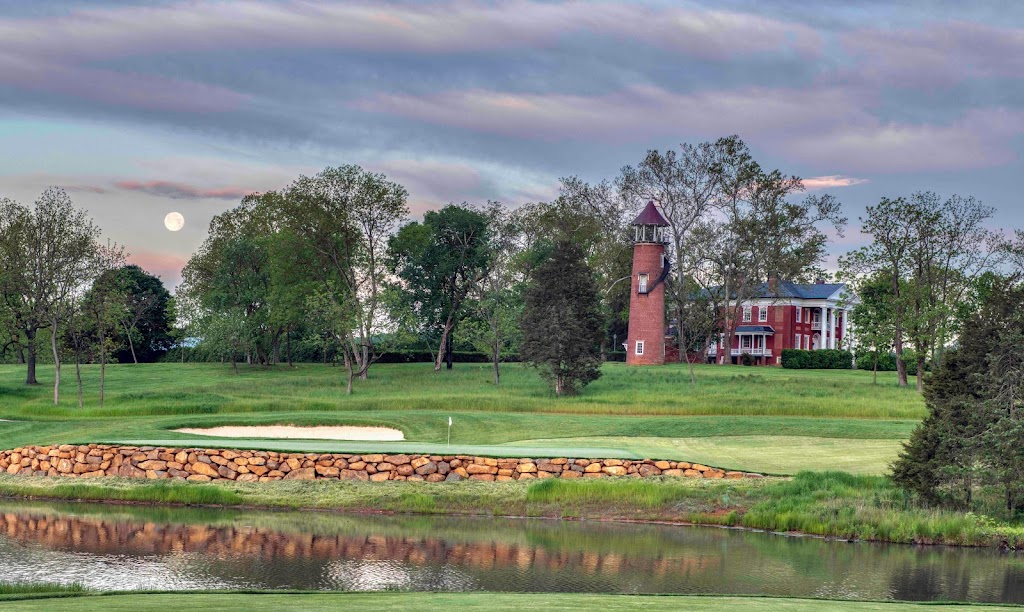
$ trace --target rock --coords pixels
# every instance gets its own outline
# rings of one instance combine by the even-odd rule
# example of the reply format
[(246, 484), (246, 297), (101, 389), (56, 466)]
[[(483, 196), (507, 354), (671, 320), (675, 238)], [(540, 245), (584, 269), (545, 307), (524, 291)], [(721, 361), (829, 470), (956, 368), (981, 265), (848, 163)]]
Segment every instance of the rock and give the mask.
[(73, 469), (73, 465), (69, 458), (62, 458), (57, 461), (56, 467), (57, 471), (61, 473), (71, 473)]
[(175, 456), (175, 462), (182, 464), (186, 464), (188, 461), (188, 454), (184, 451), (180, 451)]
[(361, 470), (365, 469), (366, 465), (365, 461), (357, 461), (349, 464), (349, 469), (354, 470)]
[(437, 472), (426, 475), (425, 480), (432, 483), (441, 482), (445, 480), (445, 476)]
[(315, 469), (311, 467), (307, 468), (300, 468), (291, 470), (288, 474), (284, 476), (284, 480), (314, 480), (316, 476)]
[(545, 471), (539, 470), (536, 474), (537, 479), (543, 479), (552, 478), (557, 476), (557, 474)]
[(702, 473), (700, 471), (693, 469), (687, 469), (682, 472), (684, 472), (684, 476), (689, 477), (694, 477), (698, 478), (702, 477)]
[(138, 464), (138, 468), (145, 470), (167, 470), (167, 462), (159, 460), (148, 460)]
[(567, 458), (555, 458), (550, 460), (551, 463), (557, 465), (565, 465), (569, 462)]
[(410, 456), (403, 454), (398, 455), (386, 455), (383, 460), (397, 466), (408, 464), (410, 463)]
[(593, 462), (584, 467), (584, 473), (597, 473), (601, 472), (603, 465), (599, 462)]
[(497, 472), (497, 468), (479, 464), (468, 464), (465, 469), (469, 475), (491, 475)]
[(623, 461), (618, 459), (605, 459), (602, 463), (606, 466), (616, 467), (619, 466), (623, 466)]
[(369, 476), (369, 479), (374, 482), (379, 482), (389, 480), (391, 473), (389, 472), (379, 472)]
[(690, 467), (694, 470), (702, 472), (708, 471), (712, 469), (707, 466), (699, 464), (694, 464)]
[(197, 462), (190, 465), (191, 471), (194, 474), (203, 475), (211, 478), (215, 478), (219, 476), (218, 471), (210, 464), (202, 462)]
[(338, 477), (340, 473), (340, 469), (336, 467), (330, 466), (321, 466), (317, 465), (315, 469), (316, 473), (324, 477)]
[(565, 470), (559, 474), (559, 478), (581, 478), (583, 475), (583, 473), (579, 471), (569, 470)]
[(644, 464), (639, 467), (637, 473), (639, 473), (641, 477), (648, 477), (662, 474), (662, 470), (657, 467), (653, 465)]
[(456, 482), (460, 481), (464, 479), (457, 471), (450, 471), (444, 478), (444, 482)]
[(760, 479), (765, 477), (761, 474), (755, 473), (746, 473), (744, 478)]
[(562, 465), (549, 462), (537, 462), (537, 470), (552, 473), (562, 472)]
[(535, 473), (538, 471), (537, 466), (533, 463), (521, 463), (516, 467), (516, 471), (522, 474), (531, 473)]
[(437, 464), (432, 461), (428, 461), (427, 463), (421, 465), (415, 469), (417, 475), (428, 475), (433, 474), (437, 472)]
[(260, 477), (253, 473), (249, 473), (247, 474), (242, 474), (237, 477), (237, 482), (257, 482)]
[(426, 457), (419, 457), (411, 460), (411, 464), (414, 469), (417, 469), (423, 465), (430, 462), (430, 459)]
[(375, 454), (371, 455), (362, 455), (362, 461), (369, 463), (379, 463), (384, 461), (384, 458), (382, 454)]
[(623, 476), (627, 474), (627, 469), (621, 466), (608, 466), (603, 468), (602, 472), (609, 475), (614, 476)]
[(655, 461), (653, 464), (657, 469), (662, 470), (670, 469), (671, 465), (669, 461), (659, 460), (661, 461)]
[(469, 478), (470, 480), (495, 481), (495, 476), (491, 474), (476, 473), (470, 475)]
[(212, 480), (210, 476), (205, 475), (201, 474), (193, 474), (186, 478), (187, 481), (196, 482), (208, 482)]
[(742, 479), (744, 476), (743, 472), (735, 471), (729, 471), (725, 473), (725, 477), (729, 479)]
[(397, 466), (396, 470), (399, 475), (404, 476), (409, 476), (413, 474), (414, 470), (411, 464), (405, 463)]

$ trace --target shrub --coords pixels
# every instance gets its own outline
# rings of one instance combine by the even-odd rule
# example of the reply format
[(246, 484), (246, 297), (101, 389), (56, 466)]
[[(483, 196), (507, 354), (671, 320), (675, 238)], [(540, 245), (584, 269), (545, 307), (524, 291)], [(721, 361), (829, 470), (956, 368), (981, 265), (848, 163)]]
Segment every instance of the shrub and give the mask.
[(742, 365), (747, 366), (754, 366), (754, 360), (753, 356), (749, 353), (742, 353), (740, 357), (740, 361)]
[(816, 350), (784, 349), (781, 355), (783, 367), (791, 369), (852, 369), (853, 356), (850, 351), (836, 349)]

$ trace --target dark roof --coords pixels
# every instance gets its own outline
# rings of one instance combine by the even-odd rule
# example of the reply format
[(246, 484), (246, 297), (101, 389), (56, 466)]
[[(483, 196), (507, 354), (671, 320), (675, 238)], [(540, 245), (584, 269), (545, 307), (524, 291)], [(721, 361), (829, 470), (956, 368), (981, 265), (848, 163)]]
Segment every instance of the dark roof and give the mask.
[(649, 201), (645, 207), (632, 223), (631, 225), (652, 225), (665, 227), (670, 225), (657, 208), (653, 201)]
[[(749, 299), (772, 299), (785, 298), (808, 299), (826, 299), (845, 287), (844, 283), (822, 283), (800, 284), (789, 281), (778, 281), (774, 291), (770, 288), (769, 283), (762, 283), (753, 289)], [(713, 288), (711, 292), (720, 292), (721, 288)]]
[(738, 325), (736, 328), (736, 333), (761, 333), (774, 334), (774, 330), (773, 327), (766, 325)]

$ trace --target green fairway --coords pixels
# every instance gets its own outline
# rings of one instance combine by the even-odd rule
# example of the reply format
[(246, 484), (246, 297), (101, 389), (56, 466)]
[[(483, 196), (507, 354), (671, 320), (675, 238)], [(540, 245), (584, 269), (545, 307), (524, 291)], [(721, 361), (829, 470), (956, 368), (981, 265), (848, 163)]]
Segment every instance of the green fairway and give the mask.
[[(231, 612), (259, 607), (280, 612), (322, 610), (374, 610), (398, 612), (447, 609), (474, 610), (567, 610), (618, 610), (719, 612), (729, 610), (811, 612), (832, 610), (855, 612), (909, 612), (934, 608), (936, 604), (867, 602), (773, 598), (700, 596), (648, 596), (569, 594), (443, 593), (245, 594), (227, 593), (160, 593), (156, 594), (125, 594), (3, 602), (3, 609), (13, 612), (43, 612), (59, 608), (71, 612), (130, 612), (193, 609), (208, 612)], [(1021, 609), (1015, 606), (976, 606), (980, 609), (993, 610)], [(956, 605), (955, 609), (975, 608), (968, 605)]]
[[(108, 376), (106, 406), (97, 406), (97, 367), (84, 366), (86, 407), (77, 409), (73, 376), (64, 375), (62, 405), (52, 406), (52, 390), (43, 385), (29, 388), (21, 383), (22, 367), (0, 365), (0, 416), (17, 422), (0, 422), (0, 445), (6, 449), (25, 444), (124, 442), (157, 445), (246, 447), (305, 452), (413, 452), (483, 454), (518, 456), (568, 455), (687, 460), (730, 469), (790, 474), (802, 469), (842, 469), (860, 473), (881, 473), (924, 411), (920, 396), (912, 390), (896, 388), (893, 377), (885, 374), (875, 386), (869, 373), (854, 371), (799, 371), (770, 368), (698, 366), (698, 385), (690, 387), (687, 367), (628, 368), (621, 364), (606, 364), (603, 377), (577, 397), (556, 399), (534, 372), (517, 364), (505, 365), (501, 387), (493, 386), (486, 364), (457, 364), (454, 370), (434, 373), (429, 364), (375, 365), (367, 381), (357, 381), (353, 396), (345, 396), (342, 369), (315, 364), (269, 368), (240, 368), (237, 374), (223, 364), (169, 364), (111, 365)], [(381, 425), (403, 430), (407, 442), (397, 443), (226, 439), (174, 433), (173, 428), (230, 425)], [(448, 416), (454, 419), (450, 450), (446, 443)], [(40, 366), (41, 381), (53, 374), (47, 366)]]

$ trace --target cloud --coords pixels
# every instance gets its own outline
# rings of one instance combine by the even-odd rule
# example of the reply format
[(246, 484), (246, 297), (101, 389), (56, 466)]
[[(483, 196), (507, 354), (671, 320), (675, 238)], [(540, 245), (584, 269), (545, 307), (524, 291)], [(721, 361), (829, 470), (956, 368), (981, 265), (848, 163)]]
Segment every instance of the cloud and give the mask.
[(719, 10), (575, 0), (557, 3), (523, 0), (496, 3), (468, 0), (433, 2), (334, 2), (289, 0), (278, 2), (236, 0), (220, 2), (176, 2), (150, 7), (87, 8), (59, 17), (0, 20), (0, 50), (47, 59), (77, 59), (86, 62), (139, 53), (290, 48), (360, 50), (393, 53), (445, 53), (557, 46), (568, 36), (581, 33), (620, 40), (634, 40), (703, 58), (728, 59), (741, 55), (789, 49), (802, 53), (816, 53), (822, 41), (813, 28), (764, 16)]
[(236, 186), (214, 187), (201, 187), (185, 183), (160, 180), (137, 181), (133, 180), (121, 180), (114, 183), (116, 187), (123, 190), (143, 192), (152, 195), (176, 199), (213, 199), (238, 200), (255, 192), (255, 190)]
[(1012, 139), (1024, 131), (1024, 112), (999, 108), (973, 109), (950, 123), (905, 123), (885, 121), (869, 111), (878, 101), (853, 90), (841, 88), (752, 88), (679, 93), (649, 85), (639, 85), (598, 95), (550, 93), (516, 93), (479, 89), (447, 91), (428, 96), (380, 94), (353, 103), (360, 110), (389, 114), (442, 126), (555, 144), (570, 141), (615, 144), (646, 141), (654, 138), (715, 137), (732, 132), (794, 160), (843, 167), (860, 172), (892, 172), (975, 168), (1001, 164), (1013, 159)]
[(867, 182), (867, 179), (856, 178), (837, 175), (822, 176), (803, 178), (802, 181), (804, 188), (808, 190), (814, 190), (845, 187), (861, 184)]
[(927, 89), (952, 86), (971, 79), (988, 78), (1024, 78), (1024, 29), (1000, 27), (963, 21), (926, 23), (923, 27), (896, 29), (862, 28), (841, 34), (838, 41), (854, 61), (853, 69), (844, 72), (845, 76), (899, 88), (918, 88)]

